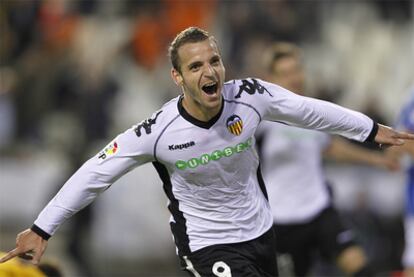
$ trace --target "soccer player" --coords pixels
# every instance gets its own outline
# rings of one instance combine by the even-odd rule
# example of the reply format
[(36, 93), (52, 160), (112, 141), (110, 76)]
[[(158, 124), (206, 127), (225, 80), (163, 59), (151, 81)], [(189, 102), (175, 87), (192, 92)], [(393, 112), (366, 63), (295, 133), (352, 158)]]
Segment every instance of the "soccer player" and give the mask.
[(191, 27), (179, 33), (170, 45), (169, 52), (172, 64), (171, 77), (182, 90), (182, 94), (168, 102), (150, 117), (119, 135), (100, 152), (85, 163), (65, 184), (57, 194), (40, 213), (32, 227), (17, 235), (17, 247), (0, 259), (1, 263), (17, 255), (33, 255), (33, 262), (37, 264), (46, 248), (48, 240), (65, 220), (87, 205), (119, 178), (135, 167), (151, 161), (163, 182), (163, 188), (169, 200), (170, 224), (183, 269), (193, 276), (277, 276), (272, 216), (260, 171), (254, 136), (258, 124), (263, 120), (277, 120), (300, 126), (338, 134), (360, 141), (373, 140), (380, 144), (402, 145), (405, 139), (414, 139), (414, 135), (397, 132), (390, 128), (376, 123), (366, 116), (330, 103), (298, 96), (276, 85), (255, 79), (233, 80), (224, 83), (225, 71), (217, 41), (207, 32), (198, 28)]
[[(405, 269), (404, 274), (405, 277), (414, 277), (414, 161), (414, 142), (409, 141), (401, 147), (390, 147), (387, 152), (390, 156), (395, 157), (407, 156), (406, 165), (407, 178), (406, 189), (406, 208), (404, 224), (405, 228), (405, 247), (403, 255), (402, 263)], [(403, 107), (400, 114), (397, 125), (397, 129), (414, 132), (414, 88), (411, 93), (410, 99)]]
[[(294, 127), (274, 122), (262, 122), (258, 129), (257, 136), (263, 171), (263, 175), (266, 185), (273, 214), (274, 226), (276, 234), (276, 252), (282, 255), (287, 255), (291, 260), (295, 276), (304, 276), (308, 274), (313, 263), (315, 253), (319, 252), (321, 256), (330, 261), (334, 261), (342, 271), (350, 275), (361, 276), (371, 276), (373, 270), (367, 264), (363, 250), (355, 242), (353, 233), (342, 224), (338, 213), (332, 204), (331, 194), (327, 184), (322, 163), (324, 154), (337, 160), (353, 162), (360, 162), (389, 169), (398, 169), (398, 163), (396, 159), (387, 158), (384, 154), (357, 146), (341, 138), (331, 137), (326, 133)], [(268, 80), (298, 94), (303, 94), (305, 89), (305, 77), (302, 61), (301, 50), (293, 44), (284, 42), (273, 43), (265, 55), (265, 64)]]

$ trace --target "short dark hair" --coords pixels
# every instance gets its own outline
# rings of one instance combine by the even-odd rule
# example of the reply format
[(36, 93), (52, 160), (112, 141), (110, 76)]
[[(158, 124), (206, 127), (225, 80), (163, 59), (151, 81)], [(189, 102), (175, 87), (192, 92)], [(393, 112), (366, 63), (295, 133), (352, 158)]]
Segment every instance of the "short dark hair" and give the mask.
[(183, 45), (187, 43), (191, 43), (203, 41), (212, 37), (208, 32), (200, 28), (196, 27), (189, 27), (178, 34), (172, 42), (169, 47), (168, 52), (172, 65), (174, 69), (181, 73), (180, 67), (180, 63), (178, 53), (178, 49)]
[(283, 58), (288, 57), (301, 58), (302, 55), (301, 50), (299, 47), (291, 43), (287, 42), (275, 42), (270, 46), (268, 50), (265, 54), (264, 61), (264, 66), (268, 73), (273, 73), (274, 67), (273, 69), (274, 63)]

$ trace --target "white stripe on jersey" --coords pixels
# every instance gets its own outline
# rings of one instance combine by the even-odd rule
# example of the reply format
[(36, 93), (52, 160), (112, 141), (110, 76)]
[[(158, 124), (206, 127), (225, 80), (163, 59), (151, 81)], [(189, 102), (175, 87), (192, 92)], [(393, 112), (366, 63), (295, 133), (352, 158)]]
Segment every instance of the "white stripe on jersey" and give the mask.
[(194, 276), (195, 277), (201, 277), (201, 276), (195, 269), (192, 263), (188, 258), (187, 256), (183, 256), (183, 258), (186, 263), (186, 270), (187, 270), (193, 274)]

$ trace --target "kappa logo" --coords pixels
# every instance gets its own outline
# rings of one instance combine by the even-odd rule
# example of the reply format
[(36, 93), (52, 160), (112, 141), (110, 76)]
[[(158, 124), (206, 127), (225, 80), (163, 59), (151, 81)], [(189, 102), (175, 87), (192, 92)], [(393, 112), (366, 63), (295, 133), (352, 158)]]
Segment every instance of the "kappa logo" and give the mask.
[(173, 151), (174, 150), (178, 150), (185, 149), (191, 147), (195, 145), (195, 142), (193, 141), (191, 141), (186, 143), (175, 145), (170, 145), (168, 146), (169, 150)]
[(156, 124), (156, 121), (159, 115), (162, 111), (159, 111), (151, 118), (144, 120), (139, 124), (137, 126), (134, 131), (139, 138), (142, 135), (141, 130), (143, 127), (146, 133), (146, 134), (150, 134), (152, 132), (151, 127), (152, 125)]
[(231, 134), (239, 136), (242, 132), (243, 128), (243, 122), (241, 118), (237, 115), (233, 115), (229, 117), (226, 122), (227, 128)]
[(264, 92), (266, 92), (272, 97), (274, 96), (262, 85), (255, 79), (250, 79), (253, 81), (251, 82), (248, 80), (244, 79), (243, 81), (242, 79), (242, 85), (239, 86), (239, 90), (237, 96), (236, 94), (235, 98), (240, 98), (242, 93), (245, 92), (251, 95), (255, 94), (256, 92), (260, 94), (264, 94)]

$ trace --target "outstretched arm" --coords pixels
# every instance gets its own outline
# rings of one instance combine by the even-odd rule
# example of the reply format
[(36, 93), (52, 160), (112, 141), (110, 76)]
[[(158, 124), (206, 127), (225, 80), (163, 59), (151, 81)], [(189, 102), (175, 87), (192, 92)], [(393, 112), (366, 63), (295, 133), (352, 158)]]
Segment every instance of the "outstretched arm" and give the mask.
[(414, 134), (410, 134), (402, 132), (398, 132), (387, 126), (374, 123), (372, 119), (363, 114), (326, 101), (304, 96), (300, 96), (274, 84), (260, 80), (259, 84), (263, 86), (268, 93), (264, 93), (256, 97), (249, 98), (255, 101), (261, 101), (256, 105), (261, 109), (262, 115), (264, 120), (279, 121), (290, 125), (309, 129), (313, 129), (329, 133), (343, 136), (347, 138), (359, 141), (375, 141), (382, 147), (387, 147), (393, 145), (400, 145), (404, 144), (404, 140), (414, 140)]
[(90, 203), (101, 193), (107, 189), (119, 178), (134, 167), (149, 161), (152, 157), (149, 155), (145, 155), (145, 149), (151, 149), (151, 147), (146, 146), (145, 142), (154, 140), (140, 140), (141, 144), (136, 143), (137, 137), (133, 128), (131, 128), (119, 136), (99, 153), (86, 162), (77, 170), (48, 204), (41, 212), (35, 221), (32, 227), (18, 234), (16, 241), (16, 248), (7, 253), (5, 256), (0, 258), (0, 263), (4, 262), (14, 257), (19, 256), (31, 260), (34, 264), (39, 263), (41, 257), (46, 249), (47, 241), (56, 231), (63, 222)]

